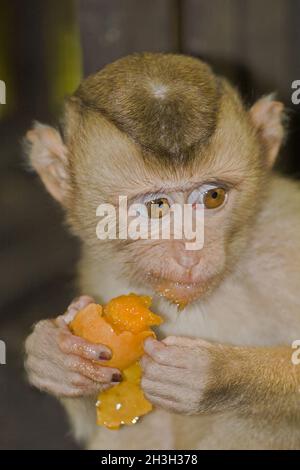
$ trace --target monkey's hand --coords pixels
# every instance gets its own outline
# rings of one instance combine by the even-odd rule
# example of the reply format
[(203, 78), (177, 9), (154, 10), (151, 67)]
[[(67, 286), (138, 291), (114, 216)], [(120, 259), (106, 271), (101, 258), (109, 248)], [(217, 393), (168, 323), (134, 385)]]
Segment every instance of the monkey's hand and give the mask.
[(246, 416), (259, 416), (268, 420), (274, 415), (277, 420), (280, 415), (287, 419), (300, 420), (300, 367), (293, 365), (291, 348), (287, 346), (263, 347), (243, 347), (207, 342), (203, 340), (180, 337), (168, 337), (160, 342), (150, 338), (145, 341), (144, 348), (146, 353), (141, 360), (143, 370), (142, 387), (147, 398), (155, 405), (176, 413), (189, 414), (196, 414), (214, 412), (236, 411)]
[(155, 405), (176, 413), (189, 414), (196, 414), (202, 412), (207, 408), (206, 395), (209, 388), (209, 375), (213, 364), (214, 348), (219, 347), (200, 339), (193, 339), (182, 337), (176, 337), (170, 336), (160, 342), (151, 338), (147, 339), (144, 344), (145, 354), (141, 361), (143, 372), (142, 385), (146, 398)]
[(82, 296), (73, 301), (65, 314), (53, 320), (43, 320), (36, 324), (32, 333), (27, 339), (25, 345), (26, 356), (25, 365), (30, 383), (40, 389), (60, 397), (69, 397), (92, 396), (121, 380), (121, 375), (118, 369), (103, 367), (98, 364), (111, 358), (111, 351), (105, 346), (92, 344), (79, 337), (72, 335), (67, 324), (73, 319), (76, 313), (94, 300), (87, 296)]

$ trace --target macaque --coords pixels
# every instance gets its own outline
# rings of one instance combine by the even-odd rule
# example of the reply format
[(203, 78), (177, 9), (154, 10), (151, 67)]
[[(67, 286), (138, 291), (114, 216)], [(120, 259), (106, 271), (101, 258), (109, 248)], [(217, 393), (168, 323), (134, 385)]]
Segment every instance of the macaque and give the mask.
[[(63, 206), (69, 226), (82, 242), (82, 253), (78, 273), (81, 294), (60, 317), (39, 322), (26, 342), (26, 367), (31, 384), (58, 397), (67, 410), (77, 439), (88, 449), (300, 449), (300, 366), (292, 363), (292, 343), (300, 337), (300, 189), (297, 183), (275, 174), (272, 169), (285, 135), (283, 105), (269, 96), (261, 98), (249, 110), (243, 103), (237, 91), (223, 78), (215, 75), (209, 66), (194, 58), (176, 55), (144, 53), (122, 58), (84, 80), (74, 94), (66, 100), (61, 134), (55, 129), (37, 123), (26, 135), (30, 162), (53, 197)], [(78, 311), (94, 299), (102, 305), (114, 297), (129, 292), (153, 295), (153, 310), (163, 316), (165, 322), (159, 327), (157, 339), (147, 339), (141, 364), (143, 369), (142, 385), (145, 395), (155, 406), (155, 410), (135, 425), (112, 431), (95, 425), (95, 398), (98, 392), (121, 381), (120, 371), (103, 366), (110, 355), (109, 347), (89, 343), (70, 334), (68, 323)], [(117, 204), (119, 195), (126, 195), (131, 202), (142, 202), (148, 207), (159, 205), (162, 218), (174, 203), (187, 204), (192, 198), (205, 210), (204, 245), (201, 250), (187, 250), (183, 239), (98, 240), (96, 236), (97, 208), (100, 203)]]

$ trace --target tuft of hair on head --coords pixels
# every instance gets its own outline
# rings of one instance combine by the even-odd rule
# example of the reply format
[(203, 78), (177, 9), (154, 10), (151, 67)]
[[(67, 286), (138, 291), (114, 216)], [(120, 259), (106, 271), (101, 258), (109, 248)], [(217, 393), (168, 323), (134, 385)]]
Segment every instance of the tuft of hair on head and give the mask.
[(158, 158), (160, 162), (177, 163), (190, 159), (190, 149), (196, 145), (205, 145), (213, 134), (216, 127), (219, 105), (222, 92), (222, 82), (214, 74), (208, 65), (201, 61), (191, 57), (171, 54), (149, 53), (141, 53), (128, 56), (118, 60), (83, 81), (74, 96), (81, 101), (81, 105), (101, 114), (127, 135), (145, 151), (146, 158)]

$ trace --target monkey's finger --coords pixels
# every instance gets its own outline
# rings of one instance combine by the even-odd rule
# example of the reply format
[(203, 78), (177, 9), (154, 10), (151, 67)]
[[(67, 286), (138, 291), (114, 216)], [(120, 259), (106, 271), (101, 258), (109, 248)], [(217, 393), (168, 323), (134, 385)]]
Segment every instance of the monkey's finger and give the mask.
[(72, 371), (77, 372), (87, 377), (96, 382), (103, 383), (118, 383), (122, 381), (122, 376), (119, 370), (114, 368), (104, 367), (98, 365), (88, 360), (69, 354), (64, 359), (64, 364), (67, 369)]
[(75, 298), (68, 307), (66, 312), (62, 315), (57, 318), (56, 321), (57, 325), (63, 327), (65, 323), (66, 324), (68, 325), (74, 318), (79, 311), (83, 309), (88, 305), (91, 303), (95, 303), (95, 300), (91, 297), (86, 295), (82, 295), (82, 296)]
[[(31, 355), (29, 355), (25, 360), (24, 366), (29, 378), (32, 377), (46, 378), (46, 377), (50, 378), (54, 378), (55, 376), (52, 372), (53, 367), (51, 363), (51, 362), (48, 361), (37, 356)], [(56, 371), (56, 377), (59, 375), (60, 371), (60, 367), (58, 365), (58, 371)]]
[[(146, 356), (144, 356), (141, 361), (141, 365), (143, 370), (143, 376), (148, 379), (154, 381), (162, 382), (166, 384), (179, 385), (181, 386), (187, 382), (188, 382), (191, 388), (193, 388), (194, 375), (195, 375), (193, 370), (189, 370), (168, 366), (162, 365), (157, 363), (150, 358)], [(198, 386), (198, 380), (196, 386), (196, 390)]]
[(166, 399), (153, 395), (146, 393), (145, 392), (145, 397), (155, 406), (159, 407), (171, 412), (176, 413), (180, 413), (187, 414), (189, 410), (188, 405), (183, 402), (178, 403), (171, 400)]
[(174, 346), (167, 346), (161, 342), (150, 338), (145, 341), (144, 346), (145, 351), (152, 359), (160, 364), (164, 365), (168, 365), (173, 367), (184, 368), (188, 368), (189, 364), (187, 352), (188, 350)]
[(81, 374), (70, 371), (69, 372), (57, 365), (50, 363), (45, 360), (40, 360), (34, 357), (28, 359), (25, 365), (30, 383), (38, 387), (43, 382), (52, 383), (53, 393), (62, 385), (71, 388), (76, 387), (82, 389), (84, 395), (94, 394), (111, 386), (113, 384), (103, 384), (92, 380)]
[[(162, 376), (164, 380), (175, 384), (179, 383), (178, 373), (176, 373), (176, 369), (166, 366), (158, 364), (149, 357), (145, 356), (139, 361), (143, 371), (143, 377), (147, 378), (147, 379), (155, 381), (156, 380), (160, 380)], [(171, 379), (174, 378), (174, 380)]]
[(143, 377), (141, 381), (141, 387), (145, 393), (151, 395), (165, 399), (175, 401), (181, 401), (182, 399), (187, 400), (189, 399), (188, 394), (188, 390), (184, 390), (181, 386), (173, 384), (168, 384), (157, 381), (150, 380), (146, 377)]
[(100, 386), (90, 380), (84, 384), (82, 383), (78, 386), (77, 381), (75, 378), (74, 380), (75, 385), (68, 383), (59, 382), (43, 378), (40, 379), (36, 379), (34, 383), (31, 379), (30, 381), (32, 384), (41, 390), (52, 394), (58, 397), (67, 397), (71, 398), (87, 396), (92, 396), (96, 395), (100, 391), (105, 389), (109, 387), (108, 385), (104, 385)]
[(61, 351), (67, 354), (74, 354), (87, 359), (99, 361), (104, 361), (108, 360), (113, 356), (109, 348), (103, 345), (90, 343), (82, 338), (73, 335), (69, 332), (61, 331), (58, 337), (58, 344)]
[(76, 373), (72, 373), (68, 378), (68, 382), (70, 387), (74, 387), (81, 390), (82, 391), (84, 395), (93, 395), (99, 393), (99, 391), (105, 390), (111, 386), (111, 384), (100, 384), (86, 377), (81, 374)]
[(25, 364), (25, 368), (29, 377), (34, 378), (39, 381), (43, 380), (47, 380), (60, 383), (68, 383), (70, 375), (71, 376), (75, 374), (71, 371), (67, 370), (63, 366), (62, 362), (58, 360), (54, 363), (54, 362), (47, 359), (41, 359), (32, 355), (26, 359)]
[(170, 346), (175, 346), (189, 348), (201, 347), (205, 347), (206, 348), (211, 346), (211, 343), (208, 342), (204, 340), (196, 338), (183, 337), (173, 336), (169, 336), (162, 340), (162, 341), (165, 345)]

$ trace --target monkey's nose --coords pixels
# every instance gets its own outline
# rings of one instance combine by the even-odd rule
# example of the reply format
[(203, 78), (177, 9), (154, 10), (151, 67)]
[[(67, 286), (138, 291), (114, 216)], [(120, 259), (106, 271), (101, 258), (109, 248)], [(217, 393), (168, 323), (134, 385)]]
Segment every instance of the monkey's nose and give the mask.
[(185, 250), (176, 250), (174, 254), (175, 261), (181, 266), (187, 269), (190, 269), (199, 263), (200, 259), (200, 257), (199, 253), (193, 250), (187, 250), (183, 249)]

